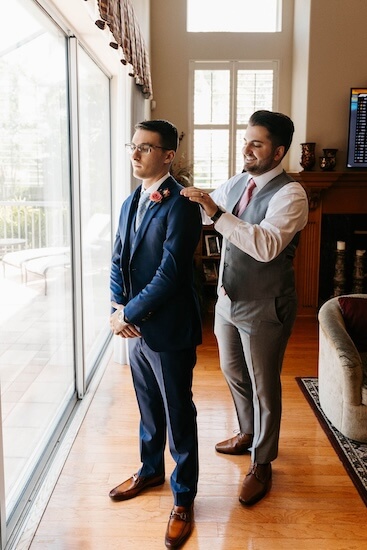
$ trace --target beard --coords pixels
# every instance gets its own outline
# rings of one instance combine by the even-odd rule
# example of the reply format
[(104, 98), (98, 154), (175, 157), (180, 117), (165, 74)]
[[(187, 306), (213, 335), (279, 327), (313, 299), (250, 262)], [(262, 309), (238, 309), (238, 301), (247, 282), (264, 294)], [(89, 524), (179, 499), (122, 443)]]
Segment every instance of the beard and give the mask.
[(247, 160), (245, 157), (244, 162), (244, 170), (252, 175), (260, 175), (265, 173), (269, 171), (277, 165), (274, 161), (273, 156), (270, 156), (265, 159), (260, 160), (256, 159)]

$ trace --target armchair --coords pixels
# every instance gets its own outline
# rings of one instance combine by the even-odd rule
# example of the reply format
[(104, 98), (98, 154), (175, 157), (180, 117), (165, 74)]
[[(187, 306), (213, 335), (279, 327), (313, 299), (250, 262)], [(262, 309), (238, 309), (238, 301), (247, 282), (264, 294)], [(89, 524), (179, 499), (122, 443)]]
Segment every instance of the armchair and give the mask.
[[(320, 405), (330, 422), (344, 435), (349, 438), (360, 442), (367, 443), (367, 347), (365, 348), (367, 340), (367, 294), (357, 294), (347, 296), (331, 298), (320, 308), (318, 317), (319, 321), (319, 391)], [(359, 324), (359, 339), (356, 331), (356, 323)], [(354, 323), (353, 328), (350, 324), (351, 319)], [(358, 315), (354, 314), (357, 307)]]

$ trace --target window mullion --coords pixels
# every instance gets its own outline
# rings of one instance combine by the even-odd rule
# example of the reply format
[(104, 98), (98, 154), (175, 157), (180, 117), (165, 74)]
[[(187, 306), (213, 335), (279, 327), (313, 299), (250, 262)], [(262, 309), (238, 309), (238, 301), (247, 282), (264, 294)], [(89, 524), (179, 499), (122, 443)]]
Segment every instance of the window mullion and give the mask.
[(236, 139), (237, 117), (236, 115), (237, 111), (237, 64), (234, 60), (231, 64), (230, 93), (230, 110), (229, 133), (229, 138), (230, 142), (229, 145), (228, 176), (229, 178), (235, 174), (236, 160)]

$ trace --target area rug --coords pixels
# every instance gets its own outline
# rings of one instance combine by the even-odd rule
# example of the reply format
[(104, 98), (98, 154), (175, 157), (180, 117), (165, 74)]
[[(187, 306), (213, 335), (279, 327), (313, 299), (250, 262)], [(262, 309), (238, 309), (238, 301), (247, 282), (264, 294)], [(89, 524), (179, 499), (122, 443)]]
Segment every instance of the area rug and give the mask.
[(318, 391), (318, 379), (314, 377), (307, 377), (303, 378), (297, 377), (296, 380), (301, 390), (311, 407), (324, 431), (350, 477), (359, 493), (366, 506), (367, 506), (367, 444), (362, 444), (347, 438), (336, 429), (325, 416), (320, 406)]

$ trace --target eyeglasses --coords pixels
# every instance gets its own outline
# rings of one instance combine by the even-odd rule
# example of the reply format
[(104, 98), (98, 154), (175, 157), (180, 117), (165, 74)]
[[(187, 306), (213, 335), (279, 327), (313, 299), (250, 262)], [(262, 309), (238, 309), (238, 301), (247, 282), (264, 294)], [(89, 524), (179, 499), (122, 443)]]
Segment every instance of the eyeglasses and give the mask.
[(152, 149), (158, 149), (167, 150), (166, 148), (159, 146), (144, 143), (139, 145), (136, 145), (132, 143), (127, 143), (129, 144), (125, 144), (126, 149), (131, 153), (134, 153), (137, 149), (140, 153), (144, 154), (148, 154), (150, 153)]

